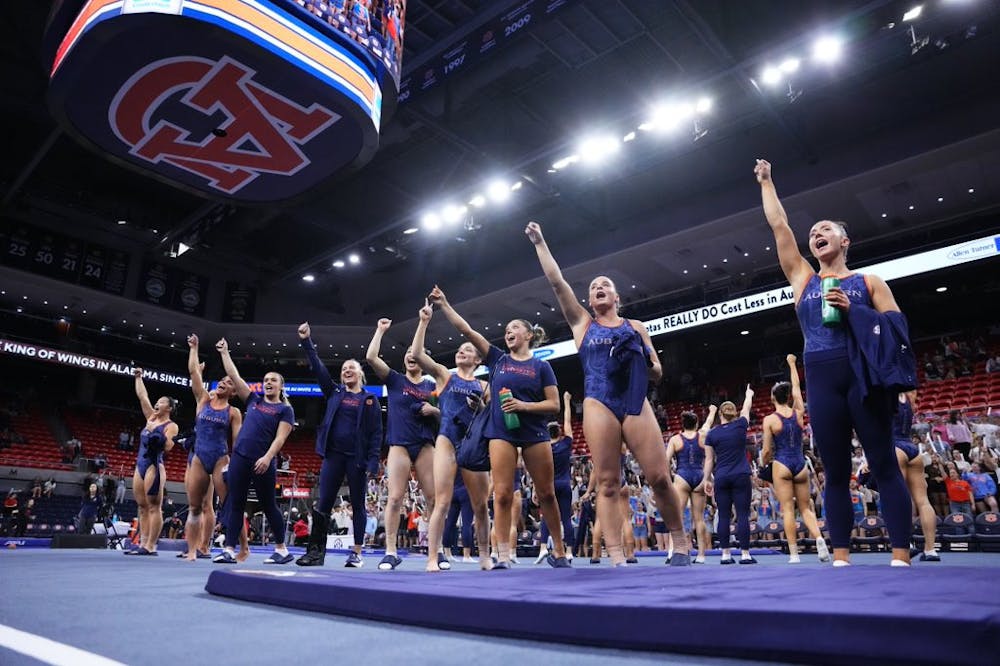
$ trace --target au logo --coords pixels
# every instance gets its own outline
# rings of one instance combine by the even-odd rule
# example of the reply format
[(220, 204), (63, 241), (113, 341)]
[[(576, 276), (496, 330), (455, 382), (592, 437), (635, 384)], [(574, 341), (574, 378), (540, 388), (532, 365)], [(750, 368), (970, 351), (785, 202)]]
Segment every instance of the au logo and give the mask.
[[(130, 147), (130, 154), (153, 164), (165, 163), (204, 178), (209, 186), (223, 193), (234, 194), (264, 173), (290, 177), (311, 163), (303, 149), (311, 140), (340, 119), (339, 115), (316, 103), (304, 107), (253, 80), (257, 72), (225, 55), (217, 61), (195, 56), (182, 56), (160, 60), (143, 67), (125, 82), (113, 99), (108, 112), (110, 126), (119, 139)], [(182, 93), (180, 103), (207, 117), (221, 112), (225, 119), (204, 137), (195, 136), (180, 118), (161, 117), (158, 113), (165, 101)]]

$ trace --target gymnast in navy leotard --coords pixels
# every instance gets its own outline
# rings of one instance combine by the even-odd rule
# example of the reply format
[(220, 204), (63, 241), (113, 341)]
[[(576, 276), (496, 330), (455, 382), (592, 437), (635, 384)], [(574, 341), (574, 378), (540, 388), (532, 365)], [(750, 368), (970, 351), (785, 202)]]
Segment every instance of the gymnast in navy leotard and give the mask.
[[(536, 496), (545, 520), (553, 525), (560, 524), (561, 520), (554, 489), (552, 452), (546, 426), (551, 414), (558, 413), (559, 397), (555, 376), (548, 362), (534, 357), (532, 349), (544, 341), (544, 330), (522, 319), (510, 320), (505, 329), (506, 352), (494, 346), (481, 334), (476, 331), (454, 310), (441, 290), (436, 285), (429, 297), (431, 302), (437, 304), (453, 326), (472, 343), (490, 370), (490, 394), (495, 398), (488, 404), (489, 416), (484, 429), (484, 437), (489, 438), (489, 455), (494, 494), (494, 530), (498, 543), (498, 562), (493, 569), (509, 569), (512, 555), (510, 537), (513, 507), (514, 493), (513, 483), (519, 448), (526, 468), (534, 483)], [(547, 561), (550, 565), (558, 568), (569, 567), (561, 534), (553, 533), (553, 552)], [(517, 417), (517, 424), (506, 425), (506, 416), (512, 414)], [(511, 399), (502, 400), (499, 394), (505, 389), (511, 393)]]
[(613, 566), (625, 564), (626, 556), (620, 540), (625, 518), (620, 510), (621, 446), (624, 441), (632, 452), (653, 492), (656, 504), (677, 546), (670, 564), (682, 566), (690, 564), (689, 544), (683, 525), (680, 500), (672, 484), (663, 449), (662, 434), (646, 395), (649, 381), (659, 381), (662, 369), (648, 333), (641, 322), (619, 316), (619, 298), (613, 281), (603, 275), (595, 278), (589, 286), (589, 302), (593, 315), (583, 307), (564, 278), (544, 239), (539, 225), (532, 221), (524, 231), (534, 245), (540, 264), (559, 302), (565, 318), (572, 330), (583, 369), (585, 389), (583, 428), (592, 456), (597, 486), (597, 511)]
[(383, 336), (392, 324), (391, 320), (383, 318), (378, 321), (375, 333), (367, 349), (366, 360), (380, 380), (385, 382), (388, 393), (388, 417), (386, 438), (389, 448), (386, 469), (388, 480), (388, 496), (385, 510), (386, 522), (386, 553), (378, 565), (380, 570), (393, 570), (401, 564), (397, 549), (398, 522), (411, 471), (415, 471), (418, 484), (426, 499), (426, 512), (433, 515), (435, 499), (433, 471), (434, 465), (433, 447), (439, 426), (440, 409), (430, 404), (436, 382), (425, 378), (411, 347), (405, 351), (404, 358), (405, 374), (392, 370), (379, 356)]
[(166, 477), (163, 457), (173, 446), (173, 439), (179, 429), (172, 419), (180, 403), (176, 399), (165, 396), (159, 398), (155, 404), (151, 404), (142, 378), (143, 370), (136, 367), (133, 371), (135, 382), (135, 391), (147, 424), (140, 434), (140, 444), (133, 479), (133, 492), (137, 503), (140, 535), (139, 549), (125, 552), (141, 555), (157, 555), (157, 543), (162, 527), (162, 507)]
[(779, 382), (772, 388), (771, 397), (776, 412), (765, 417), (762, 426), (763, 432), (762, 465), (772, 464), (772, 482), (782, 511), (783, 523), (790, 555), (789, 563), (800, 563), (797, 545), (797, 526), (794, 513), (797, 507), (802, 516), (802, 521), (811, 537), (816, 540), (817, 554), (821, 562), (830, 561), (828, 547), (820, 532), (810, 496), (810, 480), (803, 450), (803, 430), (805, 409), (800, 388), (795, 356), (790, 354), (786, 358), (790, 371), (791, 382)]
[(915, 510), (919, 518), (924, 539), (924, 547), (920, 557), (921, 561), (940, 561), (940, 557), (934, 547), (935, 543), (937, 517), (928, 499), (924, 460), (920, 454), (919, 449), (911, 440), (911, 431), (917, 397), (917, 391), (904, 392), (898, 395), (899, 406), (894, 418), (892, 434), (896, 453), (897, 462), (909, 490)]
[[(892, 566), (909, 566), (910, 554), (911, 512), (910, 497), (896, 462), (891, 432), (891, 423), (897, 395), (880, 386), (872, 386), (858, 377), (849, 357), (849, 338), (856, 347), (864, 347), (873, 340), (858, 340), (849, 322), (856, 307), (862, 317), (895, 312), (894, 320), (900, 326), (903, 321), (891, 290), (879, 276), (852, 273), (845, 264), (850, 241), (845, 224), (828, 220), (817, 221), (809, 231), (809, 249), (820, 265), (819, 275), (800, 253), (771, 178), (771, 164), (759, 159), (754, 171), (761, 188), (764, 213), (775, 238), (780, 265), (793, 290), (797, 314), (805, 341), (804, 361), (813, 441), (821, 454), (826, 479), (825, 508), (835, 566), (848, 566), (853, 522), (850, 493), (852, 428), (856, 433), (879, 488), (881, 505), (892, 548)], [(823, 302), (840, 311), (841, 323), (825, 327), (821, 310)], [(824, 293), (820, 276), (839, 278), (840, 285)], [(867, 335), (878, 335), (877, 329)]]
[(668, 466), (672, 458), (676, 463), (676, 471), (673, 482), (682, 506), (686, 505), (690, 499), (693, 529), (697, 539), (697, 554), (694, 562), (700, 564), (705, 563), (705, 552), (711, 545), (710, 533), (704, 519), (705, 507), (707, 502), (703, 482), (703, 472), (705, 453), (704, 439), (710, 425), (714, 420), (717, 407), (712, 405), (704, 425), (698, 431), (698, 417), (694, 412), (686, 411), (681, 414), (682, 431), (672, 436), (666, 445)]
[[(242, 412), (229, 404), (230, 397), (235, 394), (235, 387), (228, 376), (221, 379), (213, 391), (205, 391), (202, 373), (203, 366), (198, 357), (199, 341), (197, 335), (188, 336), (189, 349), (188, 368), (191, 378), (191, 384), (196, 403), (195, 441), (185, 473), (185, 481), (189, 510), (185, 528), (187, 543), (186, 559), (192, 561), (199, 557), (208, 557), (209, 545), (215, 525), (214, 494), (218, 492), (221, 502), (225, 501), (227, 490), (221, 472), (229, 464), (229, 443), (235, 441), (242, 424)], [(249, 553), (245, 540), (241, 540), (239, 557), (246, 558)]]
[[(434, 361), (426, 352), (424, 342), (427, 327), (433, 314), (433, 308), (427, 302), (418, 314), (419, 321), (411, 347), (416, 352), (414, 357), (420, 368), (434, 379), (440, 414), (440, 426), (435, 443), (433, 457), (434, 503), (428, 526), (428, 558), (426, 569), (432, 571), (450, 568), (449, 561), (441, 550), (445, 523), (451, 507), (457, 470), (472, 508), (481, 570), (493, 568), (489, 555), (489, 519), (487, 505), (489, 489), (489, 472), (457, 468), (456, 451), (478, 408), (487, 396), (486, 382), (476, 378), (473, 374), (481, 361), (480, 354), (471, 342), (464, 342), (455, 354), (456, 373), (452, 373), (444, 366)], [(463, 514), (463, 535), (472, 533), (472, 526)], [(471, 540), (463, 537), (463, 547), (471, 549)]]

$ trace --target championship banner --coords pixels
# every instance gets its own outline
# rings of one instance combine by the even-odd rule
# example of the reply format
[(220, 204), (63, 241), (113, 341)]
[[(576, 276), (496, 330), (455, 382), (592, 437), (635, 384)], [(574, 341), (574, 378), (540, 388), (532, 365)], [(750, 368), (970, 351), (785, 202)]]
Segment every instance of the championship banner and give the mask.
[(437, 58), (414, 67), (399, 83), (399, 103), (404, 103), (420, 93), (436, 87), (448, 78), (490, 56), (555, 13), (578, 2), (578, 0), (528, 0), (518, 3), (513, 3), (499, 15), (452, 44)]
[(130, 257), (127, 253), (30, 225), (19, 220), (7, 218), (0, 221), (0, 263), (25, 271), (119, 295), (123, 294), (128, 274)]
[(242, 282), (226, 281), (222, 316), (222, 322), (250, 323), (254, 321), (256, 297), (256, 289)]

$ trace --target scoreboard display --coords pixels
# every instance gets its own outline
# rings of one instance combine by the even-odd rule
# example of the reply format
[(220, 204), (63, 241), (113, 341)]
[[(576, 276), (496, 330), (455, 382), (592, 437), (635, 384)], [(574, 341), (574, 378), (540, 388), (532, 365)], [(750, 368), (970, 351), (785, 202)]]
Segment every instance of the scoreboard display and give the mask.
[(87, 242), (14, 220), (5, 219), (0, 221), (0, 263), (21, 270), (119, 295), (124, 293), (128, 273), (130, 258), (128, 253), (91, 242)]

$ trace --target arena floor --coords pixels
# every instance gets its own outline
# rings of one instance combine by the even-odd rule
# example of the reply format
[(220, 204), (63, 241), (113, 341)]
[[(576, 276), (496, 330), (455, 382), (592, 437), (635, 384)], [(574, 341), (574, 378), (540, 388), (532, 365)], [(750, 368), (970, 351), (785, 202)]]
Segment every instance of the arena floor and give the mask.
[[(627, 645), (611, 649), (478, 635), (350, 618), (224, 598), (204, 591), (209, 574), (221, 568), (207, 560), (184, 564), (165, 551), (158, 558), (126, 558), (119, 551), (22, 549), (0, 552), (0, 664), (11, 665), (44, 663), (57, 664), (302, 663), (330, 664), (345, 659), (367, 659), (385, 663), (492, 664), (520, 662), (579, 665), (616, 663), (639, 664), (748, 664), (765, 662), (636, 650)], [(945, 553), (940, 564), (916, 564), (913, 570), (952, 569), (963, 567), (1000, 568), (1000, 553)], [(726, 575), (773, 577), (776, 567), (787, 567), (785, 555), (759, 556), (759, 567), (726, 567)], [(329, 554), (324, 572), (348, 576), (393, 575), (373, 572), (378, 558), (369, 555), (362, 571), (342, 569), (343, 555)], [(865, 569), (887, 567), (887, 554), (854, 554), (854, 564)], [(766, 608), (748, 608), (747, 623), (767, 623)], [(423, 558), (410, 557), (400, 570), (412, 573), (423, 568)], [(664, 569), (660, 557), (643, 557), (639, 567)], [(500, 585), (505, 573), (483, 574), (482, 585)], [(805, 557), (795, 570), (820, 569), (814, 557)], [(719, 566), (715, 557), (704, 567), (696, 567), (700, 579)], [(244, 568), (259, 569), (265, 554), (256, 552)], [(859, 589), (858, 602), (879, 603)], [(475, 570), (475, 564), (455, 564), (455, 571)], [(598, 567), (576, 561), (592, 577)], [(522, 561), (517, 569), (544, 569)], [(675, 581), (685, 574), (676, 569)], [(955, 600), (964, 590), (955, 589)], [(705, 630), (725, 631), (724, 626)]]

